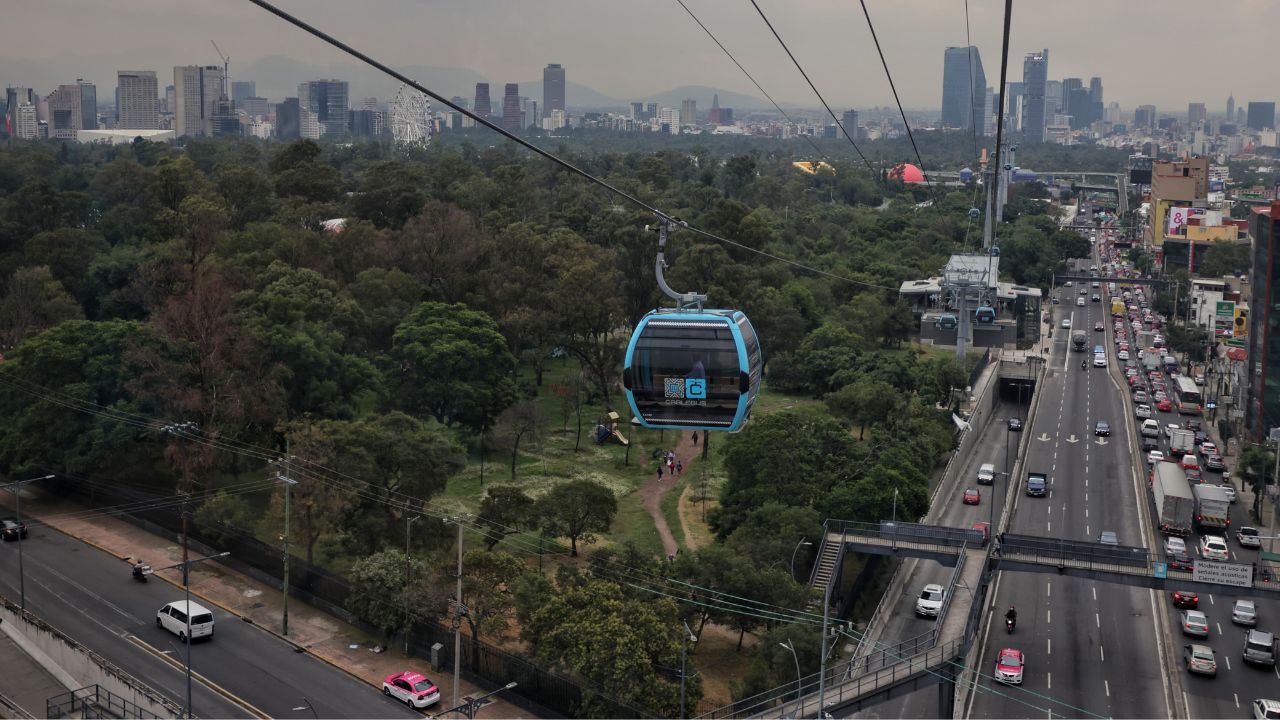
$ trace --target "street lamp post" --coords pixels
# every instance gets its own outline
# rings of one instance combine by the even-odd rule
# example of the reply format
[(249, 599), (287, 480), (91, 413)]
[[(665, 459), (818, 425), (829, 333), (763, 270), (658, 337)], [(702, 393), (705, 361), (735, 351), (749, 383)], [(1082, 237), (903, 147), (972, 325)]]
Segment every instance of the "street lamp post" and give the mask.
[(20, 595), (20, 609), (25, 612), (25, 578), (23, 548), (22, 538), (23, 532), (20, 503), (22, 486), (40, 480), (53, 479), (55, 475), (51, 474), (41, 477), (18, 481), (7, 484), (2, 488), (13, 493), (15, 498), (15, 511), (16, 515), (19, 557)]
[(682, 638), (680, 701), (680, 719), (686, 718), (686, 696), (685, 692), (686, 682), (686, 663), (688, 643), (691, 641), (697, 643), (697, 637), (692, 632), (686, 622), (682, 620), (682, 625), (684, 632)]
[(795, 569), (794, 564), (797, 552), (801, 546), (812, 546), (813, 543), (808, 541), (802, 536), (800, 540), (793, 550), (790, 563), (790, 570), (792, 579), (795, 580)]
[(779, 643), (780, 646), (789, 650), (793, 656), (793, 659), (795, 663), (797, 679), (797, 701), (799, 701), (802, 696), (802, 678), (798, 662), (798, 657), (794, 648), (794, 646), (790, 638), (788, 638), (786, 643)]
[(229, 556), (230, 552), (223, 552), (218, 554), (187, 560), (158, 569), (163, 570), (181, 567), (183, 572), (186, 605), (184, 609), (186, 620), (185, 642), (186, 646), (185, 670), (186, 678), (186, 704), (182, 717), (193, 718), (192, 705), (191, 637), (190, 587), (189, 578), (190, 566), (206, 560), (217, 559)]

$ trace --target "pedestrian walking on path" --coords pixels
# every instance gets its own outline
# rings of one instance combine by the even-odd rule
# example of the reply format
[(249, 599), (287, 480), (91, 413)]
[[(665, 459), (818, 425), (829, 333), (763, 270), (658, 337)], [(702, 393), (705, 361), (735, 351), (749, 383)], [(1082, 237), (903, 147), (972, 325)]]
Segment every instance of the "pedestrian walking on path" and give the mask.
[(663, 477), (663, 468), (661, 464), (660, 463), (657, 470), (658, 482), (661, 482)]
[(678, 460), (677, 459), (676, 466), (676, 473), (679, 477), (682, 473), (682, 462)]

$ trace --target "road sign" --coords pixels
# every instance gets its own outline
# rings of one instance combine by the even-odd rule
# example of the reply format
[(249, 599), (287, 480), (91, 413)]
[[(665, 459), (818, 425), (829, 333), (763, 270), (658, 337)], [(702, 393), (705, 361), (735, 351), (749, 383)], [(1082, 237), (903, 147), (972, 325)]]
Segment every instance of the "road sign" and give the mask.
[(1253, 568), (1250, 564), (1222, 562), (1199, 559), (1195, 564), (1193, 572), (1193, 581), (1212, 583), (1242, 587), (1252, 587)]
[(1153, 573), (1155, 578), (1163, 579), (1167, 577), (1167, 562), (1153, 562)]

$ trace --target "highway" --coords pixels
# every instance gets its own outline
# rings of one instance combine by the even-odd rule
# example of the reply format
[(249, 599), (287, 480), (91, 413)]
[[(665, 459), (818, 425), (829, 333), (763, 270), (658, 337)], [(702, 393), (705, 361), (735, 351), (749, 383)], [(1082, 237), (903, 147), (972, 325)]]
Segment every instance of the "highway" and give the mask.
[[(991, 692), (975, 692), (968, 715), (985, 718), (1024, 716), (1031, 712), (1076, 717), (1146, 717), (1170, 715), (1169, 683), (1160, 658), (1164, 644), (1156, 625), (1165, 601), (1152, 591), (1076, 578), (1026, 573), (1000, 573), (994, 585), (995, 608), (979, 655), (980, 685)], [(1103, 290), (1077, 286), (1058, 289), (1063, 304), (1051, 307), (1055, 334), (1039, 406), (1028, 431), (1032, 436), (1022, 474), (1037, 470), (1049, 474), (1049, 494), (1043, 498), (1018, 495), (1008, 532), (1095, 542), (1103, 531), (1115, 531), (1121, 545), (1146, 546), (1146, 534), (1137, 504), (1145, 499), (1145, 484), (1135, 470), (1128, 438), (1134, 435), (1120, 386), (1110, 369), (1092, 367), (1092, 353), (1069, 350), (1072, 330), (1089, 333), (1088, 347), (1099, 344), (1109, 347), (1109, 363), (1115, 363), (1108, 307), (1089, 298)], [(1025, 679), (1020, 689), (1001, 685), (990, 679), (996, 655), (1004, 647), (1018, 648), (1026, 655)], [(1019, 620), (1013, 636), (1007, 635), (1000, 615), (1011, 605), (1019, 607)], [(1103, 419), (1114, 429), (1112, 437), (1094, 437), (1094, 426)], [(1098, 319), (1104, 322), (1104, 332), (1092, 329)], [(1072, 329), (1062, 328), (1062, 318), (1070, 318)], [(1078, 297), (1086, 298), (1083, 308), (1074, 304)], [(1089, 262), (1074, 261), (1083, 272)], [(1090, 360), (1087, 369), (1080, 369), (1081, 359)]]
[[(978, 522), (993, 522), (993, 506), (997, 522), (1004, 501), (1006, 464), (1014, 461), (1021, 434), (1007, 430), (1007, 420), (1014, 417), (1025, 421), (1029, 393), (1020, 406), (1016, 393), (1007, 393), (998, 399), (987, 427), (960, 469), (958, 487), (951, 492), (944, 488), (934, 500), (943, 509), (932, 522), (945, 526), (969, 527)], [(925, 584), (934, 583), (946, 586), (950, 581), (954, 569), (929, 560), (905, 559), (902, 571), (907, 573), (906, 580), (883, 630), (881, 644), (890, 645), (928, 633), (935, 624), (935, 620), (917, 616), (914, 611), (916, 600)], [(938, 717), (938, 688), (934, 687), (879, 703), (850, 717), (858, 718)], [(994, 485), (979, 485), (976, 481), (978, 469), (984, 463), (993, 463), (998, 474)], [(978, 488), (982, 498), (978, 506), (962, 504), (961, 494), (966, 487)]]
[[(128, 564), (55, 530), (35, 526), (23, 544), (27, 609), (181, 705), (185, 704), (186, 682), (182, 662), (186, 647), (173, 635), (155, 626), (156, 611), (166, 603), (184, 598), (181, 588), (154, 578), (144, 585), (131, 579)], [(305, 653), (296, 652), (292, 645), (207, 603), (215, 617), (215, 639), (192, 644), (192, 669), (243, 702), (234, 702), (195, 680), (193, 692), (194, 713), (200, 717), (247, 717), (259, 713), (280, 718), (311, 718), (303, 698), (310, 702), (319, 717), (423, 717), (420, 713), (391, 700), (369, 685)], [(14, 541), (0, 545), (0, 592), (17, 602), (19, 598), (18, 549)]]

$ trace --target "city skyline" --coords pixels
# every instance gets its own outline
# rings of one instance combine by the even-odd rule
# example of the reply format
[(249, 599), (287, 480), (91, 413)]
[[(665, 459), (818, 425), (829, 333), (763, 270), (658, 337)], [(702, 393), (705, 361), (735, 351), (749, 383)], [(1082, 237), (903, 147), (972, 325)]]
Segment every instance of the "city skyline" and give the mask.
[[(346, 3), (284, 1), (283, 7), (392, 64), (467, 68), (495, 85), (533, 80), (549, 61), (561, 62), (573, 80), (620, 101), (645, 98), (682, 85), (702, 85), (759, 97), (759, 93), (681, 9), (597, 5), (581, 0), (552, 0), (535, 8), (514, 5), (494, 13), (493, 2), (442, 1), (427, 7), (398, 0), (382, 4), (391, 11), (375, 14), (352, 11)], [(1179, 22), (1178, 6), (1198, 12), (1189, 0), (1171, 0), (1160, 17), (1147, 17), (1137, 8), (1090, 3), (1038, 8), (1034, 13), (1014, 11), (1009, 80), (1020, 80), (1017, 63), (1026, 53), (1049, 47), (1054, 59), (1051, 78), (1106, 76), (1109, 98), (1130, 109), (1143, 103), (1172, 108), (1198, 101), (1222, 109), (1228, 89), (1214, 80), (1214, 68), (1231, 69), (1231, 91), (1241, 102), (1274, 100), (1277, 93), (1264, 65), (1250, 60), (1248, 50), (1265, 42), (1266, 19), (1280, 20), (1280, 5), (1243, 0), (1229, 13), (1199, 15), (1194, 35)], [(6, 39), (0, 83), (39, 86), (45, 93), (80, 76), (102, 88), (110, 86), (116, 71), (217, 63), (210, 38), (232, 57), (232, 77), (259, 58), (280, 54), (317, 66), (355, 62), (250, 5), (176, 6), (156, 0), (121, 0), (108, 11), (85, 0), (18, 0), (10, 15), (32, 31)], [(763, 8), (832, 105), (865, 108), (891, 105), (892, 99), (870, 42), (849, 44), (848, 34), (866, 34), (865, 20), (852, 8), (822, 0), (798, 0), (790, 5)], [(892, 6), (872, 7), (872, 15), (905, 106), (913, 110), (938, 111), (943, 79), (933, 58), (945, 47), (965, 45), (963, 10), (924, 0), (905, 0)], [(708, 0), (689, 0), (690, 7), (778, 100), (796, 108), (819, 104), (754, 12), (724, 9)], [(1160, 68), (1179, 82), (1160, 82), (1145, 63), (1136, 61), (1144, 42), (1127, 28), (1144, 26), (1153, 52), (1172, 33), (1201, 38), (1227, 32), (1234, 40), (1201, 53), (1176, 53), (1160, 61)], [(989, 85), (998, 84), (1000, 3), (971, 2), (972, 41), (987, 58)], [(1090, 7), (1113, 18), (1074, 35), (1064, 31), (1097, 14)], [(70, 12), (86, 21), (68, 28), (61, 21)], [(661, 36), (663, 52), (653, 53), (655, 36)], [(1141, 15), (1142, 24), (1127, 23), (1125, 17)], [(1188, 97), (1186, 88), (1198, 88), (1202, 96)], [(27, 78), (35, 65), (42, 77)]]

